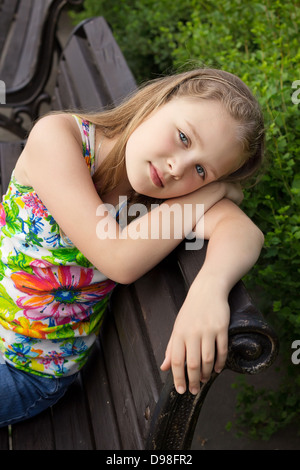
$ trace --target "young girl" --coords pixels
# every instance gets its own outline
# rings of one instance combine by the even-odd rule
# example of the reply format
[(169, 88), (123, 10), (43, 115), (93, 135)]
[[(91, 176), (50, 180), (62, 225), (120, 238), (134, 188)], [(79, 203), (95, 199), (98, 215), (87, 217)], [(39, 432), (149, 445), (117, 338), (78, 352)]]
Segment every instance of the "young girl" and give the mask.
[[(213, 69), (199, 69), (150, 82), (117, 108), (92, 115), (54, 114), (41, 118), (33, 128), (13, 173), (9, 187), (1, 205), (0, 346), (2, 361), (0, 368), (0, 425), (4, 426), (30, 417), (56, 402), (63, 394), (85, 362), (99, 330), (109, 295), (116, 283), (132, 283), (158, 263), (192, 231), (210, 241), (205, 262), (195, 280), (177, 317), (161, 369), (172, 369), (176, 389), (180, 394), (186, 390), (184, 367), (186, 361), (190, 392), (197, 394), (201, 381), (207, 381), (214, 366), (218, 373), (225, 364), (227, 349), (227, 331), (229, 320), (228, 294), (233, 286), (252, 266), (258, 258), (264, 240), (261, 232), (238, 207), (243, 196), (239, 184), (254, 173), (261, 164), (264, 137), (263, 120), (258, 104), (245, 84), (234, 75)], [(161, 202), (157, 206), (121, 229), (113, 214), (104, 209), (103, 203), (118, 206), (120, 196), (126, 196), (130, 204)], [(203, 203), (205, 215), (204, 234), (198, 208)], [(167, 219), (171, 236), (163, 236), (162, 224)], [(190, 218), (183, 218), (185, 206), (190, 208)], [(138, 228), (140, 237), (132, 237), (132, 228)]]

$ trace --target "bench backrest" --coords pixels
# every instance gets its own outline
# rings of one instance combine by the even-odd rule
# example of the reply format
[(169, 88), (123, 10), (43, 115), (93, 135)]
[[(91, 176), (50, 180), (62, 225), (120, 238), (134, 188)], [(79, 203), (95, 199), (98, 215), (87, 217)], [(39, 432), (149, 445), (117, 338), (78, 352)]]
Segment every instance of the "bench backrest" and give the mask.
[(109, 105), (116, 105), (125, 97), (135, 90), (136, 86), (135, 80), (113, 35), (106, 21), (101, 16), (82, 22), (73, 32), (64, 50), (60, 60), (56, 84), (52, 104), (52, 109), (70, 109), (90, 111), (98, 111)]
[(21, 105), (33, 100), (43, 90), (51, 70), (54, 48), (57, 43), (55, 35), (59, 16), (62, 9), (67, 3), (74, 4), (80, 4), (83, 0), (0, 0), (0, 79), (6, 84), (6, 105)]
[(30, 0), (21, 2), (14, 0), (3, 0), (0, 6), (0, 48), (2, 52), (0, 64), (0, 77), (6, 84), (7, 88), (17, 88), (21, 87), (31, 79), (37, 64), (43, 28), (48, 15), (52, 0), (45, 0), (41, 2)]

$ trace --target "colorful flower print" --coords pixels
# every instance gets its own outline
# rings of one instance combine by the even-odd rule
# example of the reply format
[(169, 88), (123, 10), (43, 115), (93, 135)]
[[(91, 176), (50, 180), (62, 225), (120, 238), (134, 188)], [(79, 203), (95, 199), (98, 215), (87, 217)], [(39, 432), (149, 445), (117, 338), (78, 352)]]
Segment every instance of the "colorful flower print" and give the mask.
[(5, 226), (6, 222), (6, 214), (4, 209), (3, 204), (0, 204), (0, 227)]
[(32, 346), (39, 341), (37, 340), (32, 340), (25, 336), (16, 334), (16, 339), (17, 341), (9, 346), (9, 352), (5, 355), (15, 363), (19, 363), (23, 364), (27, 362), (27, 357), (35, 358), (39, 356), (42, 352), (41, 350), (35, 350)]
[(40, 217), (47, 217), (48, 213), (47, 209), (46, 208), (41, 201), (36, 193), (32, 192), (25, 195), (23, 197), (23, 202), (24, 200), (26, 208), (31, 208), (32, 211), (35, 216)]
[[(116, 284), (103, 276), (78, 249), (63, 236), (60, 228), (32, 187), (20, 184), (12, 174), (11, 181), (0, 205), (0, 350), (6, 361), (20, 369), (43, 376), (53, 376), (60, 377), (78, 372), (85, 362), (102, 324), (109, 297), (109, 293)], [(95, 170), (95, 125), (74, 115), (81, 132), (83, 157), (92, 176)]]
[(13, 273), (11, 277), (17, 289), (27, 295), (18, 298), (16, 302), (19, 308), (24, 309), (24, 315), (28, 318), (37, 321), (49, 320), (49, 326), (60, 325), (68, 323), (71, 321), (81, 321), (90, 315), (90, 309), (105, 296), (116, 285), (110, 280), (92, 284), (93, 270), (78, 267), (62, 266), (49, 268), (41, 268), (33, 267), (33, 274), (29, 274), (24, 271)]

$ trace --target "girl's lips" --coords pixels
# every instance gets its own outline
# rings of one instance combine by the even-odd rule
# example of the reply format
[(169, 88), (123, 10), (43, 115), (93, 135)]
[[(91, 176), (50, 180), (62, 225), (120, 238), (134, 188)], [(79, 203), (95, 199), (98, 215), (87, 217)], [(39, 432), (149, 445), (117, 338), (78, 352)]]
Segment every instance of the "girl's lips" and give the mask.
[(160, 187), (164, 187), (162, 180), (162, 178), (159, 173), (157, 169), (150, 163), (150, 176), (152, 181), (156, 186)]

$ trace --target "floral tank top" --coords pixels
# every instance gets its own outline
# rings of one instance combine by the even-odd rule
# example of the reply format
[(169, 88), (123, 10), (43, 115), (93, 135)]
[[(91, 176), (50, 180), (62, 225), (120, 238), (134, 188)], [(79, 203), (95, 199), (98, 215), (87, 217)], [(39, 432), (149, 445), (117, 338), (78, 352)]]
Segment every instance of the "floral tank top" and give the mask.
[[(0, 351), (5, 361), (16, 367), (25, 371), (48, 377), (59, 377), (76, 373), (84, 364), (101, 326), (109, 295), (115, 285), (93, 266), (84, 256), (60, 231), (59, 227), (32, 187), (22, 185), (17, 182), (13, 172), (8, 189), (0, 205)], [(75, 116), (81, 132), (83, 145), (83, 155), (92, 175), (94, 171), (95, 161), (94, 141), (95, 131), (94, 125)]]

